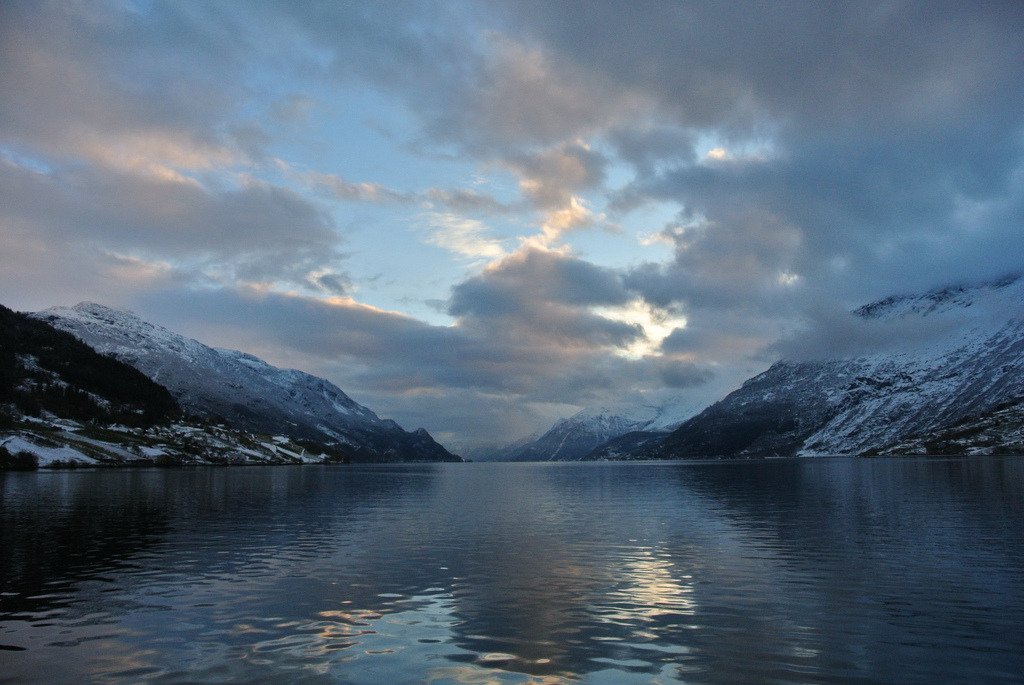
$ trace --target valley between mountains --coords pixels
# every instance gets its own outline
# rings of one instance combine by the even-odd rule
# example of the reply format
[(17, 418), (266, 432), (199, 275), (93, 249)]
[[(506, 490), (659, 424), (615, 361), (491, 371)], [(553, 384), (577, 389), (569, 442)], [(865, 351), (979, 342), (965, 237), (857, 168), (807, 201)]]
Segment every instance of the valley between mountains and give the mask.
[(638, 408), (587, 410), (556, 423), (548, 432), (529, 442), (512, 445), (503, 453), (508, 458), (571, 460), (745, 458), (839, 455), (1024, 453), (1024, 278), (1014, 276), (992, 282), (944, 288), (921, 294), (888, 297), (855, 310), (852, 318), (871, 339), (865, 341), (860, 352), (827, 358), (782, 359), (716, 403), (688, 414), (685, 407)]
[[(474, 457), (510, 461), (762, 458), (837, 455), (1024, 453), (1024, 278), (1012, 277), (997, 281), (887, 298), (855, 310), (853, 317), (875, 336), (856, 351), (822, 358), (783, 358), (711, 406), (697, 407), (683, 404), (589, 408), (557, 422), (547, 432)], [(278, 368), (244, 352), (215, 348), (147, 322), (131, 313), (90, 302), (24, 315), (3, 308), (0, 354), (0, 462), (7, 468), (146, 464), (355, 463), (461, 461), (422, 428), (411, 431), (357, 403), (331, 382), (297, 370)]]

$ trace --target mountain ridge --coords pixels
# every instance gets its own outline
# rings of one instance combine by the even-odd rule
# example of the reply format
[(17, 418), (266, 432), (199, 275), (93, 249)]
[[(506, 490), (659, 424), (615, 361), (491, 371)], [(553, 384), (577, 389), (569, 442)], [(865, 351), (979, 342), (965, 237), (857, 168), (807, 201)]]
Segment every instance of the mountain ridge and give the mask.
[(212, 422), (186, 418), (169, 391), (136, 369), (111, 356), (100, 353), (70, 333), (55, 328), (44, 321), (0, 306), (0, 470), (94, 466), (180, 466), (188, 464), (326, 463), (347, 461), (348, 456), (316, 444), (293, 441), (281, 436), (260, 435), (237, 430)]
[(501, 461), (568, 461), (607, 458), (593, 453), (605, 445), (631, 433), (666, 434), (695, 411), (691, 404), (676, 401), (657, 404), (627, 405), (620, 406), (608, 405), (583, 409), (573, 415), (558, 420), (541, 435), (506, 446), (501, 452)]
[(87, 344), (134, 367), (153, 380), (167, 387), (184, 410), (197, 416), (219, 420), (235, 428), (262, 434), (281, 435), (342, 447), (358, 461), (453, 461), (459, 460), (423, 430), (407, 432), (391, 419), (383, 419), (367, 407), (357, 403), (331, 382), (298, 370), (277, 368), (246, 352), (209, 346), (146, 321), (134, 313), (84, 301), (73, 307), (55, 307), (32, 315), (38, 319), (74, 335)]
[(1024, 414), (1024, 317), (1020, 314), (1024, 296), (1024, 279), (1014, 275), (994, 281), (939, 289), (922, 294), (885, 298), (854, 310), (859, 318), (907, 325), (942, 317), (949, 327), (934, 327), (934, 336), (878, 351), (816, 361), (781, 360), (693, 418), (653, 446), (648, 444), (627, 455), (631, 458), (720, 458), (882, 454), (903, 451), (926, 454), (940, 443), (939, 438), (965, 421), (987, 426), (985, 447), (961, 440), (962, 451), (1008, 451), (985, 418), (997, 411), (1004, 417)]

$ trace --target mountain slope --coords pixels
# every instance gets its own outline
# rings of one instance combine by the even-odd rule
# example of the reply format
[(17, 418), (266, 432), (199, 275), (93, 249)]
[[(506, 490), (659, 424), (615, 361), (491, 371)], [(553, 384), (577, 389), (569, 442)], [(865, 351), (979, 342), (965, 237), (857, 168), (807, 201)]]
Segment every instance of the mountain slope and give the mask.
[(595, 411), (585, 410), (565, 419), (560, 419), (546, 432), (535, 440), (508, 451), (504, 459), (514, 461), (545, 461), (578, 460), (603, 443), (627, 432), (640, 429), (649, 422), (648, 418), (627, 417), (614, 413), (606, 408)]
[(624, 460), (642, 458), (645, 451), (660, 443), (670, 433), (666, 431), (631, 431), (607, 441), (594, 449), (581, 458), (586, 461), (617, 460)]
[(70, 333), (56, 329), (45, 322), (0, 306), (0, 470), (52, 467), (258, 463), (296, 463), (345, 461), (347, 455), (311, 444), (301, 444), (282, 437), (260, 436), (206, 422), (185, 420), (171, 393), (135, 368), (112, 357), (100, 354)]
[(134, 314), (91, 303), (82, 303), (71, 308), (54, 308), (35, 314), (37, 318), (76, 336), (87, 344), (134, 367), (168, 389), (188, 414), (223, 421), (236, 429), (262, 434), (281, 435), (342, 447), (356, 461), (458, 461), (423, 429), (408, 433), (393, 421), (379, 418), (373, 411), (355, 402), (330, 382), (303, 372), (276, 368), (253, 356), (233, 350), (216, 349), (142, 320)]
[(603, 407), (595, 409), (585, 409), (570, 417), (558, 420), (547, 432), (532, 440), (506, 448), (502, 458), (508, 461), (556, 461), (609, 458), (604, 454), (589, 455), (606, 444), (627, 434), (636, 432), (657, 433), (666, 433), (692, 413), (688, 406), (681, 404), (667, 404), (659, 406), (618, 407)]
[(31, 317), (0, 306), (0, 403), (8, 407), (8, 411), (36, 417), (45, 412), (65, 418), (111, 422), (142, 426), (166, 422), (178, 413), (178, 404), (166, 389), (154, 382), (134, 368), (108, 356), (102, 355), (70, 334)]
[(984, 432), (987, 451), (1013, 450), (1011, 439), (1001, 442), (990, 421), (991, 415), (1024, 416), (1024, 279), (1012, 278), (974, 286), (942, 289), (919, 296), (891, 297), (861, 308), (854, 313), (866, 320), (893, 324), (895, 331), (931, 327), (936, 333), (920, 341), (891, 345), (889, 350), (853, 357), (815, 361), (780, 361), (689, 421), (658, 443), (632, 455), (662, 458), (747, 457), (841, 454), (874, 454), (899, 450), (923, 452), (942, 448), (971, 452), (972, 441), (941, 439), (966, 421), (988, 427)]

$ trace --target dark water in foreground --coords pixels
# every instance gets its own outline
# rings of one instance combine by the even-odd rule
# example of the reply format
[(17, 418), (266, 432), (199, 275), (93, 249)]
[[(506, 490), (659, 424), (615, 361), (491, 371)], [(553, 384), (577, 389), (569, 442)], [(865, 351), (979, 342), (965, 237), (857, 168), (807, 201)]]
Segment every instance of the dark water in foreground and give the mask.
[(699, 464), (485, 464), (377, 467), (295, 467), (0, 474), (0, 644), (25, 650), (0, 650), (0, 682), (341, 682), (530, 683), (783, 682), (988, 682), (1024, 680), (1024, 458), (966, 460), (829, 460)]

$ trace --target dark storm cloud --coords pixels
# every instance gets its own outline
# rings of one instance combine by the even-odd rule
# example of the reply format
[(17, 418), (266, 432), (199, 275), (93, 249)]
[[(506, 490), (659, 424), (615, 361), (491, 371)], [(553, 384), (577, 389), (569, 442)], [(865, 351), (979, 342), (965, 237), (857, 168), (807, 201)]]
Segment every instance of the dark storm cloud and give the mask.
[(675, 165), (692, 163), (696, 161), (696, 135), (692, 130), (663, 125), (659, 126), (643, 126), (639, 127), (624, 125), (610, 131), (607, 135), (609, 142), (614, 148), (619, 158), (633, 166), (640, 177), (647, 177), (653, 174), (657, 165), (667, 163)]
[(504, 315), (525, 309), (532, 303), (550, 303), (576, 306), (625, 304), (631, 297), (623, 286), (621, 276), (614, 270), (600, 267), (574, 256), (544, 249), (527, 247), (488, 267), (483, 273), (455, 286), (448, 311), (455, 316), (470, 314), (478, 316)]
[(666, 362), (660, 365), (659, 371), (661, 379), (666, 386), (672, 388), (688, 388), (702, 385), (706, 383), (712, 378), (713, 374), (710, 369), (702, 368), (690, 363)]
[[(909, 256), (901, 247), (917, 247), (929, 238), (956, 238), (957, 202), (994, 200), (1020, 190), (1021, 139), (1024, 104), (1024, 10), (1019, 3), (936, 3), (816, 4), (777, 2), (750, 4), (641, 2), (637, 3), (589, 3), (586, 13), (561, 3), (516, 3), (509, 8), (510, 22), (531, 40), (540, 40), (553, 58), (595, 71), (624, 89), (639, 90), (656, 100), (675, 125), (714, 134), (728, 150), (750, 139), (771, 139), (773, 148), (764, 163), (717, 168), (684, 164), (632, 192), (682, 202), (690, 210), (719, 215), (737, 201), (786, 220), (807, 235), (805, 261), (834, 257), (870, 260), (870, 266)], [(644, 165), (644, 157), (620, 133), (612, 134), (623, 158)], [(690, 144), (683, 135), (670, 148), (685, 158)], [(888, 256), (876, 244), (879, 233), (891, 244)], [(926, 257), (941, 260), (944, 254), (932, 250)], [(607, 49), (610, 44), (631, 46), (629, 50)]]
[(772, 343), (767, 349), (770, 354), (790, 360), (810, 360), (865, 355), (896, 349), (907, 349), (916, 344), (938, 338), (963, 326), (964, 318), (962, 314), (905, 319), (881, 320), (866, 319), (844, 310), (817, 309), (808, 313), (800, 326), (794, 331)]
[[(698, 331), (705, 340), (689, 350), (705, 354), (741, 341), (722, 321), (723, 312), (745, 313), (747, 331), (760, 331), (762, 345), (797, 325), (802, 333), (794, 339), (768, 348), (770, 356), (859, 353), (873, 340), (916, 340), (930, 331), (865, 330), (873, 326), (837, 314), (827, 318), (822, 311), (842, 312), (889, 293), (920, 290), (961, 280), (984, 280), (1020, 268), (1024, 245), (1020, 209), (1024, 204), (1019, 162), (1008, 162), (1004, 152), (989, 152), (983, 134), (971, 142), (953, 139), (825, 142), (817, 148), (793, 145), (798, 153), (781, 160), (707, 164), (665, 173), (647, 187), (648, 196), (678, 201), (689, 209), (662, 233), (675, 247), (675, 258), (668, 263), (642, 265), (629, 272), (624, 283), (663, 307), (678, 302), (689, 315), (691, 328), (677, 333), (692, 342)], [(979, 147), (977, 154), (947, 149), (955, 144)], [(662, 347), (677, 350), (675, 335)], [(1006, 149), (1015, 150), (1016, 141), (1005, 140)], [(979, 173), (989, 176), (985, 183), (977, 183)], [(756, 346), (756, 336), (747, 336), (748, 345)]]
[(625, 283), (653, 303), (665, 307), (677, 302), (684, 303), (689, 311), (704, 308), (716, 309), (736, 307), (761, 310), (778, 307), (786, 289), (784, 274), (793, 267), (802, 246), (801, 232), (778, 216), (740, 205), (720, 207), (721, 213), (712, 213), (710, 217), (684, 221), (668, 226), (662, 235), (675, 246), (675, 260), (669, 263), (647, 263), (627, 272)]
[(590, 68), (625, 88), (638, 89), (658, 99), (678, 120), (696, 128), (746, 132), (768, 124), (811, 123), (828, 130), (852, 124), (872, 124), (882, 129), (917, 123), (920, 119), (955, 118), (981, 100), (1009, 113), (1002, 88), (1019, 89), (1022, 49), (1018, 38), (1022, 20), (1020, 4), (1012, 1), (967, 5), (955, 2), (807, 3), (803, 2), (681, 3), (647, 0), (626, 5), (611, 1), (587, 3), (586, 11), (568, 3), (518, 2), (508, 4), (509, 22), (563, 60)]
[(484, 272), (457, 285), (453, 290), (448, 309), (451, 315), (460, 317), (464, 326), (483, 329), (492, 328), (499, 335), (510, 332), (525, 344), (534, 339), (555, 340), (571, 345), (621, 347), (642, 336), (643, 332), (636, 326), (608, 319), (591, 312), (588, 307), (625, 304), (633, 297), (623, 286), (620, 276), (613, 270), (601, 268), (575, 257), (537, 248), (527, 247), (488, 267)]

